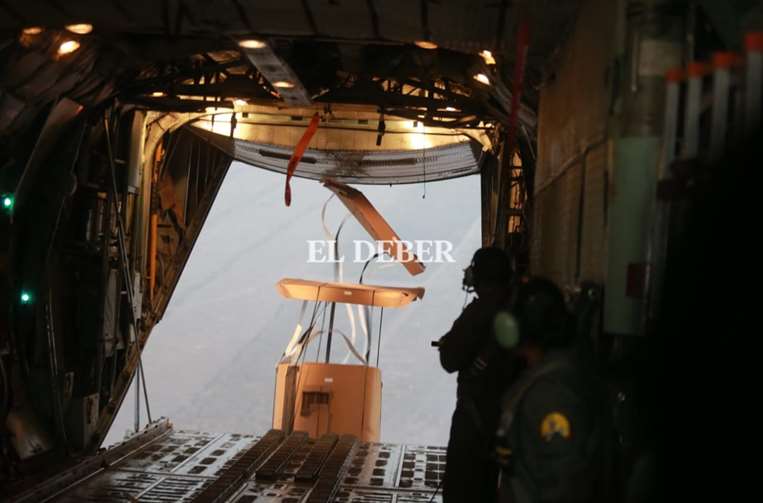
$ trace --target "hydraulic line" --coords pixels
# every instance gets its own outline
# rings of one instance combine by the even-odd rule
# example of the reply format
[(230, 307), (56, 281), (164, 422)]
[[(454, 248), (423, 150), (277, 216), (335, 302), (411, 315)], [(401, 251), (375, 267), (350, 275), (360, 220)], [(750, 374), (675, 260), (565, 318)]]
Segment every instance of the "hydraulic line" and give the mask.
[[(152, 422), (145, 378), (143, 375), (142, 355), (138, 340), (139, 336), (134, 304), (134, 297), (132, 281), (132, 276), (129, 265), (125, 241), (125, 228), (121, 213), (118, 207), (116, 208), (118, 246), (125, 290), (127, 294), (129, 307), (129, 321), (135, 333), (136, 344), (138, 344), (138, 370), (143, 377), (142, 381), (144, 397), (146, 402), (146, 407), (148, 422)], [(111, 177), (111, 188), (115, 201), (118, 193), (118, 189), (114, 159), (108, 119), (104, 115), (103, 124)]]

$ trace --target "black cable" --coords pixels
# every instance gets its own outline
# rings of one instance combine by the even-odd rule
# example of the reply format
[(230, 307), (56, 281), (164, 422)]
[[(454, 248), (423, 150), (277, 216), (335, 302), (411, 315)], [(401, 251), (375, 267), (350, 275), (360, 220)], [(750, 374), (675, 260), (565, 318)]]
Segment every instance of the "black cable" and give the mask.
[[(299, 334), (298, 343), (301, 348), (298, 355), (296, 364), (298, 365), (300, 359), (304, 360), (306, 358), (307, 350), (306, 346), (310, 341), (310, 337), (315, 327), (317, 319), (317, 314), (318, 310), (323, 303), (319, 302), (316, 297), (313, 313), (312, 314), (308, 326)], [(325, 306), (323, 310), (325, 312)], [(283, 356), (285, 356), (285, 351)]]
[(138, 433), (140, 429), (140, 402), (141, 398), (140, 394), (141, 380), (141, 374), (137, 368), (133, 378), (135, 393), (134, 420), (134, 433)]
[(148, 422), (151, 423), (152, 421), (152, 417), (150, 409), (150, 405), (147, 392), (146, 381), (143, 368), (142, 359), (139, 359), (139, 367), (138, 367), (141, 377), (142, 384)]
[(329, 318), (329, 327), (327, 335), (327, 341), (325, 363), (330, 364), (330, 357), (332, 341), (332, 337), (334, 326), (335, 314), (336, 302), (332, 301), (331, 306)]
[(367, 268), (373, 260), (379, 257), (379, 253), (376, 253), (365, 263), (362, 269), (359, 280), (359, 284), (363, 284), (363, 277), (365, 272)]
[(363, 311), (365, 318), (366, 349), (365, 358), (365, 364), (368, 365), (370, 364), (370, 357), (372, 342), (372, 319), (373, 307), (363, 306)]
[(444, 480), (444, 478), (441, 478), (435, 491), (430, 499), (428, 503), (432, 503), (433, 502), (441, 487)]
[[(363, 277), (366, 270), (373, 260), (377, 259), (380, 255), (379, 253), (375, 253), (370, 259), (366, 261), (362, 269), (359, 280), (359, 284), (363, 284)], [(371, 337), (370, 323), (368, 323), (369, 329), (366, 335), (367, 339), (367, 352), (366, 365), (370, 360), (370, 350), (372, 342)], [(370, 311), (368, 307), (364, 305), (364, 310), (367, 321), (370, 316), (369, 311)], [(378, 350), (377, 352), (377, 360), (378, 358)]]
[(314, 308), (310, 318), (310, 323), (309, 321), (308, 327), (313, 326), (315, 322), (316, 315), (320, 304), (321, 304), (318, 299), (318, 294), (316, 294), (316, 298), (314, 302)]
[[(339, 241), (340, 234), (342, 230), (345, 223), (346, 223), (347, 215), (345, 218), (340, 224), (338, 228), (334, 237), (334, 258), (338, 257)], [(334, 277), (335, 281), (339, 281), (339, 274), (341, 263), (337, 261), (334, 265)]]
[(54, 407), (55, 414), (63, 441), (64, 446), (68, 451), (68, 438), (65, 425), (59, 375), (57, 360), (57, 351), (55, 341), (54, 321), (52, 306), (52, 292), (49, 287), (44, 311), (45, 321), (45, 329), (48, 346), (48, 359), (51, 383), (53, 389)]
[(380, 353), (381, 335), (382, 331), (383, 315), (384, 309), (385, 308), (381, 307), (380, 318), (380, 322), (378, 335), (377, 346), (377, 357), (376, 366), (378, 369), (379, 363)]
[(316, 353), (316, 357), (315, 361), (318, 362), (320, 355), (320, 351), (322, 343), (322, 337), (325, 330), (326, 316), (326, 307), (327, 303), (324, 301), (321, 316), (321, 328), (319, 334), (319, 343), (318, 348)]
[[(318, 294), (316, 294), (316, 298), (314, 302), (314, 308), (307, 326), (300, 336), (299, 342), (303, 343), (306, 334), (310, 334), (315, 326), (316, 317), (319, 307), (322, 303), (318, 299)], [(297, 359), (297, 364), (299, 363), (299, 359), (306, 353), (307, 349), (306, 347), (303, 347)]]
[[(296, 367), (300, 365), (300, 360), (305, 361), (307, 357), (306, 356), (307, 352), (304, 347), (303, 349), (298, 356), (296, 363)], [(306, 331), (304, 333), (309, 335), (312, 331), (314, 327), (314, 325), (310, 325)]]
[(323, 304), (323, 308), (321, 313), (322, 321), (322, 326), (321, 331), (319, 334), (319, 342), (318, 351), (316, 357), (316, 361), (318, 360), (320, 353), (320, 348), (322, 344), (322, 334), (323, 324), (325, 321), (325, 302), (319, 302), (320, 287), (318, 287), (316, 291), (316, 295), (314, 309), (313, 314), (310, 321), (309, 330), (313, 330), (315, 323), (315, 319), (317, 311), (319, 305)]

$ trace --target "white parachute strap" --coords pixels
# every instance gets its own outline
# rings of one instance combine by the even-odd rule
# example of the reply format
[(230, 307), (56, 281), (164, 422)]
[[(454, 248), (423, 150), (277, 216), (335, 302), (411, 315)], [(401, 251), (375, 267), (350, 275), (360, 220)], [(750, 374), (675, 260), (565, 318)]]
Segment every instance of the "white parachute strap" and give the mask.
[[(358, 313), (361, 326), (365, 335), (364, 342), (363, 354), (369, 356), (370, 344), (371, 320), (372, 312), (371, 307), (358, 305)], [(368, 267), (372, 264), (380, 264), (374, 261), (380, 257), (378, 253), (373, 256), (365, 263), (360, 276), (359, 283), (363, 284), (363, 277)], [(394, 265), (394, 263), (387, 263), (380, 266), (381, 269), (388, 268)]]
[(283, 353), (281, 359), (282, 361), (286, 358), (290, 357), (295, 350), (295, 348), (300, 340), (303, 333), (303, 329), (302, 322), (307, 307), (308, 301), (304, 300), (301, 305), (299, 317), (292, 336)]
[(350, 304), (345, 304), (346, 310), (347, 315), (350, 322), (351, 332), (350, 339), (348, 339), (348, 344), (352, 347), (350, 347), (348, 352), (342, 361), (343, 364), (346, 364), (349, 360), (351, 352), (357, 354), (357, 349), (355, 346), (357, 338), (357, 333), (355, 320), (352, 307)]
[[(327, 199), (322, 208), (321, 213), (321, 222), (324, 233), (325, 239), (330, 242), (333, 241), (335, 244), (335, 257), (338, 252), (338, 239), (344, 224), (350, 216), (349, 212), (344, 216), (339, 225), (335, 234), (331, 232), (331, 231), (326, 223), (326, 213), (328, 205), (334, 197), (334, 193)], [(340, 281), (343, 275), (342, 264), (341, 262), (335, 262), (334, 275), (335, 281)]]
[(326, 214), (327, 207), (330, 202), (334, 197), (334, 193), (327, 199), (322, 207), (321, 214), (321, 221), (324, 232), (324, 235), (327, 240), (331, 240), (333, 235), (333, 234), (326, 224), (325, 218)]
[[(325, 330), (314, 328), (307, 333), (305, 337), (298, 345), (294, 355), (290, 355), (289, 357), (282, 359), (280, 363), (286, 363), (295, 364), (298, 360), (302, 353), (302, 348), (308, 345), (314, 338), (322, 335), (325, 331)], [(351, 354), (355, 356), (362, 364), (367, 364), (366, 360), (355, 348), (351, 343), (350, 339), (341, 329), (334, 328), (333, 332), (339, 334), (346, 343)]]
[[(346, 342), (350, 345), (349, 350), (342, 362), (342, 363), (346, 364), (349, 360), (351, 353), (358, 354), (357, 349), (355, 346), (357, 338), (356, 324), (351, 305), (349, 304), (345, 304), (346, 311), (351, 329), (351, 336), (349, 341), (343, 334)], [(338, 244), (341, 231), (350, 214), (348, 212), (341, 222), (334, 237), (335, 248), (334, 257), (338, 256)], [(335, 265), (335, 278), (339, 283), (343, 283), (343, 263), (338, 261)]]
[(309, 346), (313, 339), (319, 336), (323, 333), (323, 330), (318, 329), (315, 325), (311, 325), (302, 335), (290, 352), (285, 354), (281, 359), (279, 363), (287, 363), (294, 366), (299, 360), (304, 352), (305, 348)]
[[(342, 362), (346, 364), (352, 354), (359, 358), (361, 361), (365, 361), (356, 348), (357, 334), (355, 319), (352, 308), (349, 304), (345, 304), (346, 310), (350, 324), (351, 330), (350, 338), (341, 332), (344, 339), (348, 346), (348, 352)], [(333, 194), (327, 199), (322, 208), (321, 213), (321, 221), (326, 239), (335, 243), (335, 251), (334, 256), (338, 256), (338, 245), (340, 233), (350, 214), (349, 212), (344, 216), (339, 225), (335, 234), (333, 235), (326, 222), (326, 214), (328, 205), (336, 194)], [(335, 262), (335, 281), (343, 282), (343, 262)], [(368, 328), (364, 326), (364, 332)], [(365, 353), (365, 347), (363, 353)]]
[[(283, 353), (279, 363), (284, 363), (293, 360), (292, 364), (298, 361), (305, 347), (314, 336), (316, 317), (319, 308), (321, 304), (319, 301), (319, 288), (316, 293), (316, 297), (314, 301), (314, 308), (307, 329), (303, 332), (302, 322), (308, 304), (307, 300), (303, 300), (300, 311), (299, 320), (296, 326), (292, 337)], [(296, 353), (296, 359), (293, 358)]]
[[(359, 353), (350, 339), (343, 331), (335, 328), (334, 331), (335, 333), (339, 333), (342, 337), (346, 344), (350, 353), (356, 357), (362, 364), (367, 365), (366, 359)], [(347, 360), (348, 358), (344, 359)], [(349, 358), (349, 352), (348, 355)]]

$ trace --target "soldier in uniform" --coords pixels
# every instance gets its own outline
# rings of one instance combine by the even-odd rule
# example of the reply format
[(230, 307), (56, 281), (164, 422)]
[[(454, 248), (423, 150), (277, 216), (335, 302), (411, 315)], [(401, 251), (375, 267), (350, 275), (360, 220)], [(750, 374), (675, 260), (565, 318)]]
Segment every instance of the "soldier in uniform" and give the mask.
[(475, 253), (470, 267), (465, 270), (464, 289), (476, 291), (477, 297), (464, 310), (450, 330), (438, 343), (441, 366), (449, 373), (458, 372), (457, 404), (452, 419), (443, 487), (443, 495), (445, 503), (473, 502), (488, 503), (495, 500), (497, 493), (498, 467), (492, 457), (494, 435), (500, 413), (500, 398), (508, 387), (514, 370), (506, 353), (496, 342), (493, 332), (493, 324), (497, 313), (508, 306), (511, 289), (512, 269), (511, 260), (502, 249), (486, 246)]
[(513, 311), (519, 329), (520, 343), (514, 352), (526, 363), (526, 371), (504, 396), (496, 443), (496, 453), (501, 465), (500, 501), (516, 503), (586, 503), (610, 501), (610, 480), (605, 471), (611, 466), (609, 434), (611, 430), (605, 389), (588, 366), (582, 365), (580, 355), (575, 352), (573, 323), (567, 310), (562, 292), (550, 281), (534, 277), (519, 289)]

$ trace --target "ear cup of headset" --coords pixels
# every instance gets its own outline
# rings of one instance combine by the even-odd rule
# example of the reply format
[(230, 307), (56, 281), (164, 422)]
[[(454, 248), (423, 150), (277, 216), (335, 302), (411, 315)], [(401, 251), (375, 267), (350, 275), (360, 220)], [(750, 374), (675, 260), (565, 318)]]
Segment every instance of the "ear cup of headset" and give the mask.
[(500, 347), (508, 350), (516, 347), (520, 342), (520, 333), (519, 324), (515, 316), (506, 310), (500, 310), (495, 316), (493, 322), (493, 330), (496, 341)]
[(476, 280), (474, 270), (474, 266), (473, 261), (464, 271), (462, 282), (462, 288), (467, 291), (472, 291), (476, 285)]

